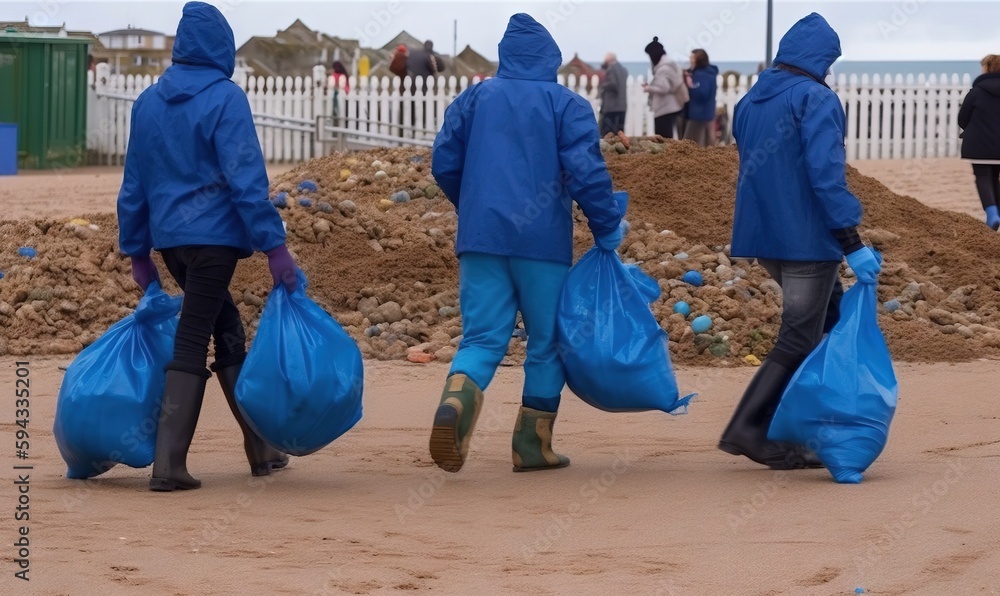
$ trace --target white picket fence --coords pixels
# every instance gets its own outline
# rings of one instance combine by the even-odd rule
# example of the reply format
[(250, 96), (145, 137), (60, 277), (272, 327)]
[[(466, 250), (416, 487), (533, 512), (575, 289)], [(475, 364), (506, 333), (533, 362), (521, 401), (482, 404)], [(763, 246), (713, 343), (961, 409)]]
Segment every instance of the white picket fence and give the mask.
[[(377, 145), (430, 145), (442, 122), (445, 108), (461, 91), (479, 79), (444, 77), (433, 79), (350, 78), (338, 87), (329, 86), (324, 66), (316, 66), (311, 77), (244, 77), (237, 81), (247, 94), (264, 154), (269, 162), (295, 163), (337, 150)], [(958, 157), (960, 145), (957, 112), (972, 82), (969, 75), (913, 75), (839, 76), (828, 80), (846, 109), (848, 124), (846, 144), (848, 159), (902, 159), (916, 157)], [(88, 123), (88, 147), (102, 164), (123, 164), (129, 134), (131, 105), (136, 97), (155, 82), (155, 78), (112, 75), (105, 64), (89, 74)], [(647, 106), (642, 77), (629, 77), (625, 133), (631, 137), (653, 134), (653, 116)], [(731, 76), (725, 81), (719, 76), (717, 102), (731, 116), (736, 103), (754, 83), (757, 77)], [(600, 104), (596, 77), (588, 78), (560, 77), (558, 81), (591, 101), (597, 116)]]

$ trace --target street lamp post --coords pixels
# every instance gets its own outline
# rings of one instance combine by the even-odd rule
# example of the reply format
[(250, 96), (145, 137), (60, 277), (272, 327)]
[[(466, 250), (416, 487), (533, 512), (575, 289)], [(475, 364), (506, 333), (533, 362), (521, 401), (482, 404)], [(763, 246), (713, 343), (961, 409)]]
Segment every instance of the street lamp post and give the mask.
[(772, 43), (773, 15), (773, 0), (767, 0), (767, 13), (766, 36), (766, 60), (765, 64), (766, 68), (771, 68), (773, 58)]

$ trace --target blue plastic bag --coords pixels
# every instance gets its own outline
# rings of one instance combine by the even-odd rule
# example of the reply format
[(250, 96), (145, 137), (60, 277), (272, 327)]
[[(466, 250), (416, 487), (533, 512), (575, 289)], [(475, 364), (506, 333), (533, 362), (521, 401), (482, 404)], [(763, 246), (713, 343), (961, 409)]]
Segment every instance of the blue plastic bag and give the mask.
[(135, 312), (112, 326), (92, 344), (80, 352), (67, 369), (58, 396), (53, 433), (59, 450), (68, 467), (67, 477), (80, 479), (97, 476), (120, 462), (139, 469), (153, 463), (159, 410), (165, 383), (165, 367), (173, 357), (173, 347), (182, 297), (171, 297), (154, 281), (148, 287)]
[(236, 386), (237, 403), (249, 425), (270, 445), (286, 453), (298, 456), (307, 455), (324, 447), (353, 427), (362, 417), (363, 370), (361, 353), (356, 344), (335, 320), (305, 294), (307, 280), (299, 271), (299, 287), (290, 295), (282, 284), (272, 290), (261, 316), (261, 321)]
[(842, 298), (840, 320), (828, 335), (806, 359), (792, 378), (775, 413), (768, 435), (769, 439), (805, 445), (816, 453), (838, 483), (859, 483), (862, 479), (862, 474), (879, 456), (887, 442), (889, 426), (896, 408), (898, 388), (889, 352), (877, 322), (876, 284), (856, 283)]
[(660, 289), (657, 282), (634, 265), (624, 265), (617, 253), (594, 247), (569, 270), (561, 296), (558, 315), (559, 346), (569, 388), (586, 403), (603, 410), (613, 412), (660, 410), (673, 414), (685, 413), (691, 396), (680, 399), (669, 356), (668, 338), (648, 306), (660, 296)]

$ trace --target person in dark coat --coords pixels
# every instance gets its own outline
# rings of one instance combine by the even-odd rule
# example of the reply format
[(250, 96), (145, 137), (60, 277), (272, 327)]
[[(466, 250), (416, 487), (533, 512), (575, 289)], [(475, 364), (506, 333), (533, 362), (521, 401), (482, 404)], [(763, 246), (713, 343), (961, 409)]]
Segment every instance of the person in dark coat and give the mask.
[(414, 77), (421, 77), (423, 80), (423, 91), (426, 92), (428, 88), (428, 78), (434, 78), (443, 72), (443, 63), (441, 57), (433, 51), (433, 43), (430, 39), (424, 42), (423, 48), (412, 51), (409, 56), (407, 63), (409, 74)]
[(617, 59), (616, 54), (608, 53), (602, 66), (605, 71), (605, 76), (599, 87), (599, 91), (601, 99), (600, 125), (600, 133), (602, 137), (609, 133), (617, 133), (624, 129), (625, 119), (627, 108), (627, 83), (628, 73), (626, 69)]
[(238, 261), (258, 251), (265, 252), (275, 286), (282, 282), (291, 292), (297, 285), (297, 267), (287, 248), (282, 220), (268, 197), (268, 177), (246, 94), (231, 80), (236, 62), (233, 32), (218, 8), (198, 1), (185, 4), (172, 51), (172, 64), (157, 83), (145, 90), (134, 103), (123, 180), (117, 202), (120, 249), (131, 258), (132, 277), (144, 291), (159, 275), (150, 251), (159, 251), (171, 275), (185, 293), (174, 343), (173, 359), (168, 365), (158, 424), (150, 489), (158, 491), (199, 488), (202, 483), (187, 472), (186, 459), (202, 405), (206, 383), (212, 374), (206, 367), (209, 343), (214, 337), (215, 361), (211, 367), (242, 430), (246, 455), (254, 477), (287, 465), (288, 456), (267, 445), (246, 423), (235, 402), (235, 386), (246, 356), (245, 335), (240, 314), (228, 288)]
[(590, 102), (556, 82), (562, 54), (548, 31), (528, 14), (513, 15), (499, 46), (499, 66), (497, 76), (466, 88), (446, 110), (444, 124), (433, 145), (432, 173), (447, 198), (455, 205), (458, 215), (456, 251), (459, 261), (459, 287), (463, 334), (435, 414), (429, 448), (433, 461), (445, 471), (458, 472), (465, 462), (473, 430), (483, 403), (483, 394), (504, 357), (520, 311), (528, 338), (522, 399), (512, 442), (514, 471), (541, 470), (565, 467), (570, 460), (552, 450), (552, 431), (566, 377), (558, 351), (556, 318), (560, 293), (573, 258), (573, 200), (581, 206), (598, 246), (613, 251), (622, 240), (621, 211), (613, 196), (611, 179), (599, 147), (598, 128)]
[(841, 54), (839, 37), (822, 16), (813, 12), (793, 25), (780, 41), (774, 68), (767, 69), (735, 108), (733, 131), (740, 156), (731, 251), (732, 258), (757, 259), (782, 289), (782, 322), (775, 345), (753, 377), (720, 440), (718, 448), (778, 470), (822, 465), (814, 453), (801, 446), (769, 441), (766, 434), (785, 388), (797, 369), (839, 317), (840, 284), (839, 271), (843, 255), (859, 281), (875, 283), (881, 267), (877, 255), (862, 243), (857, 228), (862, 218), (862, 205), (847, 187), (845, 145), (846, 115), (838, 97), (824, 82), (825, 73)]
[(964, 130), (961, 154), (963, 159), (971, 160), (977, 188), (986, 216), (986, 224), (994, 230), (1000, 229), (1000, 214), (997, 209), (1000, 204), (1000, 55), (988, 55), (982, 61), (983, 74), (976, 78), (970, 91), (963, 101), (958, 117), (958, 124)]
[(685, 73), (685, 82), (689, 89), (690, 98), (685, 107), (685, 118), (683, 139), (696, 141), (701, 147), (715, 146), (716, 97), (718, 68), (710, 63), (708, 55), (703, 49), (694, 49), (691, 54), (691, 69)]

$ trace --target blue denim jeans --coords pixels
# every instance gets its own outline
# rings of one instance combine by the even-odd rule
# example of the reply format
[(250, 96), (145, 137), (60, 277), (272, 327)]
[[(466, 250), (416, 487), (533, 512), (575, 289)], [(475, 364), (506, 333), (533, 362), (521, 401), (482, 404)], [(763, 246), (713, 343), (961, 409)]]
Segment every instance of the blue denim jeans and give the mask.
[(521, 313), (528, 339), (526, 360), (524, 366), (525, 378), (522, 401), (526, 407), (546, 411), (556, 411), (565, 382), (565, 374), (557, 349), (556, 317), (559, 299), (569, 266), (561, 263), (477, 253), (463, 253), (460, 257), (460, 303), (462, 314), (463, 338), (452, 364), (450, 374), (465, 373), (480, 389), (485, 390), (506, 353), (515, 326), (517, 313)]
[(839, 280), (840, 261), (783, 261), (767, 259), (757, 259), (782, 289), (782, 321), (777, 340), (768, 358), (772, 358), (792, 370), (796, 370), (802, 362), (820, 342), (824, 333), (833, 328), (839, 318), (839, 306), (843, 293), (843, 288)]

